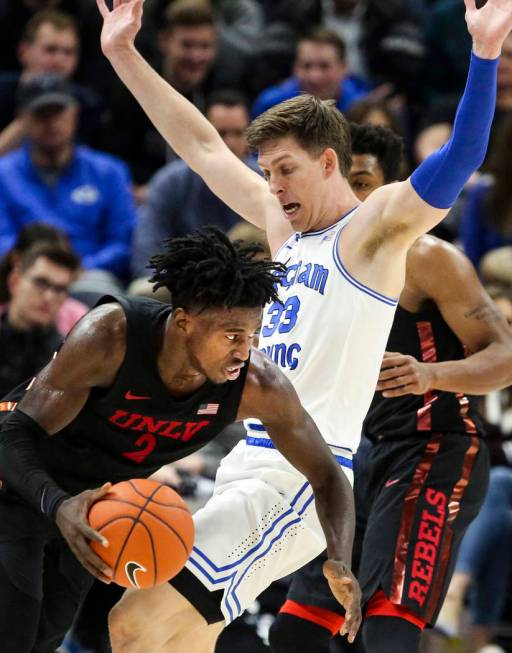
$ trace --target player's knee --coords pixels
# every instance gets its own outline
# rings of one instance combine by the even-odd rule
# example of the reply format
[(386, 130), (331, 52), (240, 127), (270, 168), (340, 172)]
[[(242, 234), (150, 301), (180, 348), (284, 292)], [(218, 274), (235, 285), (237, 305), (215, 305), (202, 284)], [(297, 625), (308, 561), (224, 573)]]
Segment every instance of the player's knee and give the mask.
[(123, 602), (119, 602), (109, 611), (108, 620), (109, 634), (113, 652), (116, 653), (125, 651), (127, 646), (137, 637), (137, 629), (136, 622), (130, 618), (130, 610)]
[(292, 615), (284, 613), (279, 613), (271, 626), (269, 633), (269, 643), (272, 653), (328, 653), (331, 634), (328, 630), (316, 624)]

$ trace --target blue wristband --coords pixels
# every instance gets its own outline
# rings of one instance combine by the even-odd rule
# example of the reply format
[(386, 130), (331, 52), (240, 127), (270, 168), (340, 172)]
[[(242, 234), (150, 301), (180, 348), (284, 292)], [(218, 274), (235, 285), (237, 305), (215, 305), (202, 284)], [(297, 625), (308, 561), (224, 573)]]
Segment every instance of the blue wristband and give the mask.
[(449, 141), (438, 150), (425, 159), (411, 175), (410, 181), (417, 194), (426, 202), (435, 208), (446, 209), (452, 206), (469, 178), (483, 163), (487, 149), (490, 131), (495, 111), (498, 59), (482, 59), (472, 53), (465, 91), (459, 104)]

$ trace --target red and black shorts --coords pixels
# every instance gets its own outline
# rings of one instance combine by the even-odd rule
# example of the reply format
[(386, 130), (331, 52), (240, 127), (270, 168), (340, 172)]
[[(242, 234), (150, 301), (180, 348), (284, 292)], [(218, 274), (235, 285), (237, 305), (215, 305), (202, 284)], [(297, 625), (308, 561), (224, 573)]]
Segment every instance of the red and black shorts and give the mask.
[[(489, 471), (489, 458), (486, 444), (478, 437), (457, 433), (443, 433), (380, 441), (373, 446), (357, 472), (355, 485), (357, 526), (353, 565), (362, 589), (364, 605), (381, 590), (390, 602), (408, 609), (426, 623), (434, 624), (443, 601), (454, 567), (461, 540), (466, 530), (479, 511), (487, 491)], [(333, 597), (322, 573), (322, 563), (325, 558), (319, 557), (294, 574), (288, 595), (289, 600), (338, 612), (343, 611)]]

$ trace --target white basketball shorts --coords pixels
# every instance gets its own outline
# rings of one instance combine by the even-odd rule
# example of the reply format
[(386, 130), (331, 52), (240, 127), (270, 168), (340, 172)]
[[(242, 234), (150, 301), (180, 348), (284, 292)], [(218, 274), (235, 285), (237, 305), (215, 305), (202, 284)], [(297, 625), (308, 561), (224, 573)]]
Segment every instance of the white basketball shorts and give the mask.
[[(221, 609), (227, 624), (239, 616), (272, 582), (302, 567), (326, 548), (325, 539), (316, 513), (313, 492), (309, 483), (274, 447), (269, 438), (246, 437), (222, 461), (217, 474), (213, 495), (204, 507), (193, 515), (196, 529), (195, 543), (187, 567), (210, 591), (223, 590)], [(332, 451), (352, 484), (353, 480), (351, 452), (338, 447)]]

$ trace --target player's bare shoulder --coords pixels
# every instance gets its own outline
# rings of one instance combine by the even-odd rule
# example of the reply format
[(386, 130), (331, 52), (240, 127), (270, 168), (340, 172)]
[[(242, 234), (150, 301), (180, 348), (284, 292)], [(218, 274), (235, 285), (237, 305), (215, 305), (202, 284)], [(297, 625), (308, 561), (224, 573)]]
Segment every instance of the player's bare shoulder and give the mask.
[(68, 338), (68, 342), (72, 341), (85, 347), (91, 346), (96, 352), (107, 354), (116, 352), (120, 347), (124, 349), (126, 341), (127, 326), (126, 315), (121, 305), (116, 302), (110, 302), (96, 307), (90, 310), (78, 323), (73, 330)]
[(122, 307), (116, 301), (98, 306), (87, 313), (76, 325), (66, 339), (59, 353), (52, 362), (48, 375), (65, 378), (69, 383), (77, 382), (81, 379), (88, 385), (106, 386), (111, 383), (125, 356), (127, 327), (126, 316)]
[(407, 256), (407, 284), (422, 290), (427, 295), (434, 298), (440, 293), (445, 292), (451, 288), (463, 287), (465, 280), (472, 280), (476, 274), (466, 255), (455, 246), (432, 235), (428, 234), (418, 238), (409, 250)]
[(238, 420), (247, 417), (256, 417), (261, 418), (268, 415), (273, 410), (281, 409), (291, 396), (295, 396), (295, 392), (290, 382), (274, 363), (262, 352), (254, 348), (251, 352), (251, 356), (238, 416)]
[(288, 381), (277, 365), (270, 360), (263, 352), (254, 348), (251, 353), (250, 363), (246, 382), (261, 390), (261, 392), (268, 392), (277, 391), (281, 388), (288, 385)]

